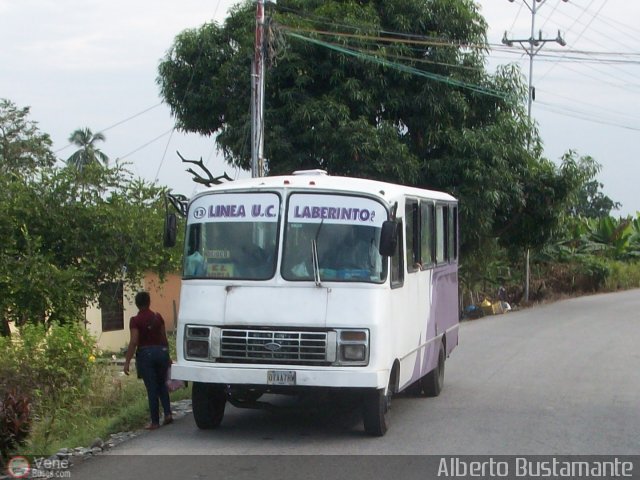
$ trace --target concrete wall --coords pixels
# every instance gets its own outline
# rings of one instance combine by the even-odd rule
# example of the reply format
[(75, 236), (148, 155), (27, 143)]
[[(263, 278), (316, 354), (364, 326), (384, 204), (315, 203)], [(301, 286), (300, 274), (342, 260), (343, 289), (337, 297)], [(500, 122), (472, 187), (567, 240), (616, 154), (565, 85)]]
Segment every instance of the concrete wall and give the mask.
[(179, 307), (179, 301), (181, 282), (181, 275), (173, 274), (167, 276), (164, 283), (160, 283), (158, 276), (154, 274), (148, 274), (144, 280), (144, 288), (151, 294), (151, 310), (160, 313), (165, 321), (165, 326), (168, 332), (174, 331), (177, 324), (177, 315)]
[(102, 332), (102, 323), (101, 310), (97, 304), (91, 305), (86, 312), (86, 328), (97, 340), (98, 347), (102, 350), (118, 352), (129, 343), (129, 333), (128, 324), (130, 317), (138, 313), (133, 300), (135, 293), (125, 287), (125, 292), (123, 300), (124, 312), (124, 325), (122, 330)]
[[(89, 332), (96, 337), (99, 349), (118, 352), (129, 343), (129, 321), (131, 317), (137, 314), (137, 309), (134, 303), (134, 298), (137, 291), (130, 288), (125, 288), (123, 303), (124, 307), (124, 329), (116, 331), (102, 332), (102, 321), (101, 312), (97, 305), (93, 305), (86, 310), (86, 327)], [(143, 284), (144, 289), (150, 293), (151, 299), (151, 309), (161, 314), (164, 318), (167, 331), (173, 331), (177, 322), (177, 315), (179, 304), (179, 298), (181, 282), (181, 277), (176, 274), (169, 275), (165, 278), (165, 282), (161, 283), (157, 275), (149, 273), (144, 277)]]

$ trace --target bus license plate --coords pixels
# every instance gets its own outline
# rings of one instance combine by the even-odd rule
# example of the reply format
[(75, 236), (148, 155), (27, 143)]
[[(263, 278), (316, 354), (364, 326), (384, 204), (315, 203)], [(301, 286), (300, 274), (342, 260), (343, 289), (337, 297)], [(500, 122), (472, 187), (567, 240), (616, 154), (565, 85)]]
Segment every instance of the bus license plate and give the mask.
[(287, 370), (268, 370), (267, 375), (267, 383), (271, 385), (296, 385), (296, 372)]

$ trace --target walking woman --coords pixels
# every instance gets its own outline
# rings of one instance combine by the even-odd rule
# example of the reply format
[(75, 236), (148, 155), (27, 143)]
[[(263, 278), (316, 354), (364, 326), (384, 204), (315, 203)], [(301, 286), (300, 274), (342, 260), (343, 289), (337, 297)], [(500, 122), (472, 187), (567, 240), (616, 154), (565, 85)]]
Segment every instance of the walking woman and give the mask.
[(171, 362), (169, 353), (164, 321), (161, 315), (150, 310), (150, 296), (148, 292), (139, 292), (135, 298), (135, 304), (139, 310), (138, 314), (130, 319), (130, 341), (126, 355), (124, 367), (124, 373), (129, 376), (130, 362), (135, 352), (136, 358), (136, 367), (138, 374), (143, 380), (147, 391), (151, 422), (145, 429), (154, 430), (160, 426), (159, 404), (160, 400), (164, 413), (163, 425), (172, 423), (169, 394), (166, 383), (167, 372)]

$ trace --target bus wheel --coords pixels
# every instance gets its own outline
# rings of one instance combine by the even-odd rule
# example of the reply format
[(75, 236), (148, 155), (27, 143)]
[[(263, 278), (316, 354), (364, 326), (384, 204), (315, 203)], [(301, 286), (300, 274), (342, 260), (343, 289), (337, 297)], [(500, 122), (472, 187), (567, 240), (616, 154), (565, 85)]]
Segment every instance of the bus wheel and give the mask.
[(415, 381), (407, 387), (404, 391), (407, 395), (417, 397), (422, 395), (422, 388), (423, 378), (419, 378), (419, 379)]
[(213, 429), (218, 427), (223, 419), (226, 402), (226, 395), (225, 386), (221, 384), (211, 384), (198, 382), (194, 382), (192, 388), (192, 404), (194, 419), (196, 424), (199, 429)]
[(441, 392), (444, 384), (445, 362), (445, 350), (443, 342), (440, 343), (438, 358), (438, 363), (435, 369), (430, 372), (422, 378), (422, 384), (424, 395), (431, 397), (437, 397)]
[(363, 419), (365, 432), (372, 436), (384, 436), (389, 426), (389, 413), (392, 393), (390, 386), (385, 394), (385, 389), (373, 390), (367, 390), (364, 395), (363, 402)]

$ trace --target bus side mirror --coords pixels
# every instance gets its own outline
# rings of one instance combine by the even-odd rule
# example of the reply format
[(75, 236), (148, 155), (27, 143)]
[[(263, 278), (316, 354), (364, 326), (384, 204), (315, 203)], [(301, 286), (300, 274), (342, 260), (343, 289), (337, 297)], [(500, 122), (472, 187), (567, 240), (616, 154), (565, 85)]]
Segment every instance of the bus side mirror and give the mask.
[(396, 251), (397, 247), (399, 224), (395, 221), (391, 220), (383, 221), (381, 232), (379, 248), (379, 253), (383, 256), (392, 256)]
[(175, 213), (167, 213), (165, 217), (164, 230), (163, 241), (164, 247), (169, 248), (176, 246), (177, 226), (177, 218)]

